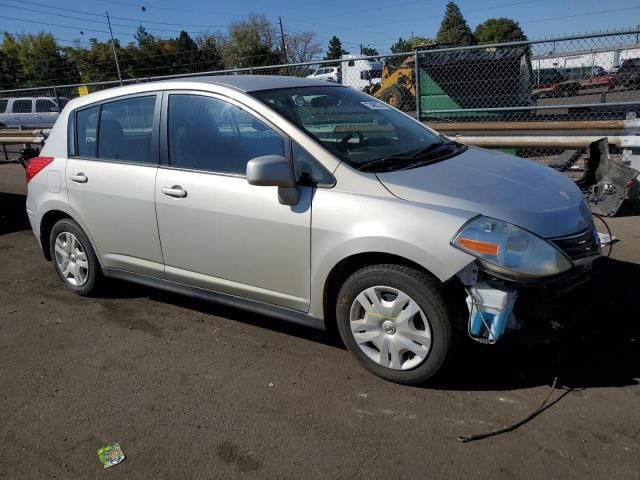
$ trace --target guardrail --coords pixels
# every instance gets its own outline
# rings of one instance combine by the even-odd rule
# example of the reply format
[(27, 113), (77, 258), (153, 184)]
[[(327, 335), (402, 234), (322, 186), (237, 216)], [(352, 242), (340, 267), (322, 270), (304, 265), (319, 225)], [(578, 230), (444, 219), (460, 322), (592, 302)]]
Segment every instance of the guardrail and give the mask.
[(529, 122), (427, 122), (428, 126), (462, 143), (490, 148), (552, 148), (559, 149), (586, 148), (591, 144), (604, 138), (608, 139), (609, 144), (619, 148), (636, 150), (640, 149), (640, 120), (636, 119), (624, 120), (561, 121)]
[(0, 130), (0, 144), (6, 145), (19, 144), (43, 144), (47, 137), (51, 129), (20, 130), (16, 129), (7, 129), (5, 130)]

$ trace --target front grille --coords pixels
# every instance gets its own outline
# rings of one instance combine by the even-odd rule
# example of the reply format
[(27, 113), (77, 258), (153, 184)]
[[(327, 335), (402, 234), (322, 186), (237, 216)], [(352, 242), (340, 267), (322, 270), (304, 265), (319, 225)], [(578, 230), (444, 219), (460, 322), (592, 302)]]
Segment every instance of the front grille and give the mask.
[(573, 260), (577, 260), (599, 254), (599, 248), (594, 231), (589, 229), (579, 234), (567, 237), (552, 239), (552, 242), (564, 252), (567, 256)]

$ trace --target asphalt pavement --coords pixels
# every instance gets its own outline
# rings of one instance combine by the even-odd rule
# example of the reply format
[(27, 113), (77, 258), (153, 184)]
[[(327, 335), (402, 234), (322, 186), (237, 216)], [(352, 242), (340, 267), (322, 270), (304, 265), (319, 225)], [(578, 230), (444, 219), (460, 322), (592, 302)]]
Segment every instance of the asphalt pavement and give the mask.
[[(345, 478), (640, 479), (640, 216), (631, 212), (609, 221), (615, 235), (621, 239), (610, 258), (597, 263), (593, 282), (575, 304), (576, 325), (558, 355), (558, 347), (507, 344), (470, 349), (448, 379), (424, 388), (405, 387), (382, 381), (362, 369), (336, 339), (327, 334), (256, 315), (124, 283), (113, 283), (100, 297), (80, 298), (65, 289), (40, 251), (24, 214), (25, 190), (24, 173), (20, 165), (0, 163), (0, 478), (5, 479), (182, 479), (245, 478), (340, 479)], [(559, 376), (555, 402), (539, 416), (513, 432), (465, 445), (456, 437), (495, 429), (524, 418), (547, 396), (554, 376)], [(95, 450), (117, 440), (128, 458), (121, 464), (104, 471)]]

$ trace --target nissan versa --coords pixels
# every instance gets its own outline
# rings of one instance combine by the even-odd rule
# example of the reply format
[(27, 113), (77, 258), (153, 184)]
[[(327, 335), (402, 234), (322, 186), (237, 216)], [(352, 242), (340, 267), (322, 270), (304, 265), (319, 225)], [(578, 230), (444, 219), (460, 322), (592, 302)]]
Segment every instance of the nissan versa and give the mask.
[(388, 380), (408, 384), (423, 382), (445, 366), (464, 334), (490, 345), (506, 334), (524, 335), (523, 321), (540, 307), (529, 302), (532, 295), (563, 292), (584, 281), (600, 249), (589, 209), (575, 183), (551, 169), (507, 154), (465, 146), (441, 135), (386, 104), (348, 87), (305, 79), (269, 76), (217, 76), (141, 84), (103, 91), (70, 101), (56, 122), (39, 157), (29, 160), (27, 212), (35, 235), (66, 287), (80, 295), (92, 294), (104, 277), (114, 277), (218, 302), (320, 328), (336, 326), (346, 346), (367, 369)]

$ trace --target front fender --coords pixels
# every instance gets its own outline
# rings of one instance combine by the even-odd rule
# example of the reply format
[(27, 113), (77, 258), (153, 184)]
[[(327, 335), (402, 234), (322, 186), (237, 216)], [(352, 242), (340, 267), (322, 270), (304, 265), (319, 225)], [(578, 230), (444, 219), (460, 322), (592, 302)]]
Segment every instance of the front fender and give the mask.
[(392, 197), (367, 196), (332, 190), (318, 189), (313, 202), (311, 269), (311, 301), (310, 314), (315, 317), (323, 318), (323, 297), (326, 282), (332, 269), (343, 260), (351, 256), (363, 253), (383, 253), (402, 257), (421, 266), (442, 281), (446, 281), (475, 259), (471, 256), (450, 246), (450, 241), (465, 222), (474, 217), (475, 213), (450, 208), (412, 203)]

